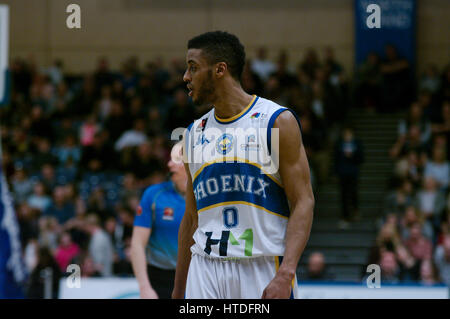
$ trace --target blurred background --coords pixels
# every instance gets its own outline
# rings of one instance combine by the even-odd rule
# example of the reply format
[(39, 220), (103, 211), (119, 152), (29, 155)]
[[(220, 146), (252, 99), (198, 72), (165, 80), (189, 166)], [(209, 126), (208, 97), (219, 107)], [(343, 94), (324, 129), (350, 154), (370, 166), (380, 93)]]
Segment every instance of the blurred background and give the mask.
[[(6, 94), (0, 112), (3, 174), (8, 182), (20, 231), (20, 251), (24, 256), (21, 286), (26, 298), (76, 298), (81, 290), (84, 298), (99, 297), (106, 287), (125, 287), (105, 298), (138, 297), (130, 261), (129, 249), (134, 217), (142, 192), (147, 186), (166, 180), (171, 145), (170, 134), (174, 128), (185, 127), (208, 110), (194, 107), (188, 96), (182, 79), (187, 40), (205, 31), (222, 30), (236, 34), (246, 48), (247, 62), (241, 81), (245, 90), (294, 109), (300, 115), (304, 143), (310, 162), (316, 205), (311, 237), (299, 264), (297, 275), (304, 298), (336, 298), (381, 297), (425, 297), (447, 298), (450, 281), (450, 18), (450, 2), (445, 0), (295, 0), (228, 0), (77, 0), (81, 10), (81, 29), (68, 29), (66, 8), (73, 0), (0, 0), (9, 7), (9, 54), (5, 79)], [(108, 233), (113, 252), (110, 273), (98, 268), (88, 248), (93, 227)], [(73, 263), (80, 265), (82, 279), (93, 279), (81, 289), (68, 289), (64, 283), (67, 266)], [(382, 287), (376, 294), (365, 287), (368, 264), (380, 264)], [(373, 2), (381, 6), (381, 29), (367, 28), (367, 6)], [(97, 219), (85, 218), (90, 214), (97, 215)]]

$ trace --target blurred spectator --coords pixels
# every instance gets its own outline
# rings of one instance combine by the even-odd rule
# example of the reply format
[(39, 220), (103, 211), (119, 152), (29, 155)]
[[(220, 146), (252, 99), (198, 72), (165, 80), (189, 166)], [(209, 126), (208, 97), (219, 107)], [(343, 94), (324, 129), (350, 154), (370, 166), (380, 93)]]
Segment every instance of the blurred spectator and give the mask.
[[(246, 64), (244, 65), (244, 69), (241, 78), (241, 83), (244, 90), (250, 94), (252, 94), (261, 95), (263, 87), (263, 83), (260, 77), (257, 73), (252, 70), (252, 66), (254, 62), (247, 60)], [(273, 72), (271, 70), (269, 74)]]
[(418, 208), (424, 216), (433, 226), (435, 230), (438, 230), (440, 225), (441, 217), (445, 207), (445, 194), (437, 188), (437, 184), (432, 177), (424, 177), (424, 183), (423, 187), (417, 194), (417, 204)]
[(308, 49), (303, 60), (300, 65), (301, 70), (306, 73), (308, 77), (312, 79), (314, 77), (316, 70), (319, 66), (319, 60), (316, 52), (314, 49), (310, 48), (311, 49)]
[(196, 111), (194, 107), (188, 98), (185, 88), (180, 88), (175, 91), (173, 101), (167, 107), (167, 113), (168, 113), (165, 126), (167, 127), (170, 133), (176, 128), (185, 127), (192, 123), (196, 116)]
[(136, 178), (134, 174), (130, 172), (129, 172), (124, 175), (123, 182), (123, 186), (120, 191), (119, 195), (120, 201), (123, 205), (128, 201), (130, 197), (137, 196), (139, 197), (141, 195), (141, 191), (138, 186), (137, 183)]
[(70, 106), (71, 112), (75, 116), (79, 119), (89, 114), (93, 111), (95, 103), (96, 96), (94, 79), (92, 75), (86, 75), (83, 80), (81, 89), (75, 94)]
[(110, 215), (110, 211), (107, 202), (106, 198), (105, 193), (102, 187), (97, 187), (95, 188), (94, 188), (89, 196), (87, 203), (87, 210), (91, 212), (95, 212), (95, 215), (99, 217), (101, 221), (105, 221)]
[(101, 87), (101, 95), (97, 108), (97, 112), (99, 116), (99, 119), (103, 122), (109, 115), (111, 111), (113, 101), (112, 98), (112, 94), (111, 87), (107, 85)]
[(421, 141), (421, 134), (420, 127), (416, 125), (409, 126), (408, 134), (406, 136), (400, 137), (391, 149), (390, 154), (392, 158), (397, 159), (401, 156), (405, 155), (413, 151), (417, 153), (417, 154), (421, 154), (427, 150), (427, 145)]
[(424, 285), (434, 285), (440, 283), (440, 278), (439, 280), (438, 271), (436, 265), (434, 264), (432, 260), (425, 260), (421, 263), (420, 272), (420, 283)]
[(131, 260), (131, 247), (130, 240), (129, 238), (127, 242), (125, 245), (122, 258), (119, 258), (114, 262), (113, 269), (114, 274), (120, 276), (125, 276), (130, 277), (134, 276)]
[(92, 257), (87, 253), (85, 253), (83, 257), (81, 259), (81, 277), (84, 278), (89, 278), (102, 277), (102, 275), (99, 269), (100, 267), (96, 265)]
[(114, 80), (114, 76), (112, 72), (110, 71), (109, 66), (109, 62), (107, 58), (103, 56), (99, 58), (97, 63), (97, 67), (94, 73), (94, 78), (95, 86), (98, 88), (102, 88), (107, 85), (112, 85), (112, 84)]
[(310, 255), (308, 259), (308, 263), (307, 274), (305, 279), (308, 280), (320, 280), (325, 281), (334, 279), (333, 278), (333, 277), (329, 272), (326, 265), (325, 258), (323, 254), (319, 252), (315, 252)]
[(14, 194), (14, 199), (18, 202), (24, 202), (29, 195), (31, 194), (33, 187), (33, 185), (31, 181), (28, 177), (26, 172), (21, 165), (17, 165), (15, 173), (11, 181)]
[(27, 243), (24, 250), (24, 257), (23, 255), (25, 265), (28, 271), (28, 273), (32, 273), (38, 263), (38, 259), (39, 245), (38, 241), (36, 239), (32, 239), (28, 241), (27, 242)]
[(58, 235), (60, 228), (59, 224), (55, 217), (42, 216), (39, 220), (39, 236), (38, 241), (40, 247), (47, 247), (53, 252), (56, 248), (58, 244)]
[(382, 82), (381, 65), (379, 56), (373, 52), (368, 54), (366, 61), (360, 66), (357, 75), (357, 83), (356, 96), (357, 106), (361, 106), (370, 110), (379, 109), (380, 105), (380, 97)]
[(335, 148), (335, 170), (339, 178), (341, 194), (342, 214), (341, 226), (346, 228), (346, 224), (350, 219), (358, 216), (358, 185), (359, 167), (364, 161), (362, 145), (360, 141), (355, 138), (353, 129), (349, 127), (345, 127), (340, 138), (336, 143)]
[(394, 213), (398, 215), (402, 214), (408, 206), (413, 205), (413, 186), (409, 180), (405, 179), (402, 181), (398, 182), (398, 184), (394, 191), (390, 192), (384, 199), (384, 214), (386, 215), (390, 213)]
[(421, 225), (421, 231), (424, 236), (429, 240), (433, 240), (434, 236), (434, 232), (432, 223), (429, 223), (420, 212), (418, 212), (415, 206), (408, 206), (405, 210), (405, 212), (400, 221), (400, 228), (402, 239), (407, 240), (410, 236), (410, 231), (413, 225), (417, 224)]
[(382, 87), (382, 101), (381, 105), (383, 111), (389, 111), (402, 110), (410, 102), (411, 96), (411, 81), (410, 66), (407, 60), (399, 56), (397, 49), (392, 45), (386, 45), (385, 50), (386, 57), (381, 66), (381, 71), (383, 76)]
[(62, 60), (58, 59), (55, 59), (53, 63), (46, 71), (47, 74), (51, 80), (51, 82), (55, 85), (57, 85), (62, 82), (64, 77), (63, 74), (63, 64)]
[(105, 231), (101, 227), (99, 219), (96, 215), (89, 215), (86, 219), (86, 223), (85, 230), (89, 233), (91, 237), (89, 243), (89, 254), (92, 258), (96, 269), (100, 272), (103, 277), (108, 277), (112, 275), (113, 257), (113, 246), (111, 240)]
[(45, 138), (47, 139), (51, 139), (54, 137), (51, 123), (44, 113), (42, 107), (38, 105), (34, 105), (31, 110), (31, 125), (29, 134), (32, 136)]
[(270, 75), (274, 72), (276, 68), (274, 63), (271, 61), (267, 59), (267, 48), (263, 47), (260, 47), (257, 51), (257, 56), (251, 62), (251, 70), (257, 75), (264, 81), (266, 81)]
[(166, 129), (164, 125), (164, 121), (161, 114), (160, 110), (156, 107), (152, 107), (148, 110), (147, 121), (147, 134), (151, 137), (152, 137), (163, 132), (167, 134)]
[(284, 105), (285, 99), (282, 88), (278, 79), (273, 73), (265, 83), (263, 91), (263, 95), (266, 98), (276, 102), (282, 105)]
[(133, 126), (133, 129), (125, 131), (118, 140), (115, 144), (115, 151), (121, 151), (126, 148), (138, 146), (146, 142), (148, 139), (145, 133), (145, 126), (146, 124), (144, 119), (136, 119)]
[(164, 170), (161, 163), (153, 154), (151, 145), (148, 141), (138, 146), (138, 148), (133, 151), (131, 159), (126, 168), (129, 171), (133, 172), (137, 179), (141, 181), (142, 184), (152, 184), (149, 180), (155, 172), (165, 171)]
[[(48, 297), (53, 299), (57, 299), (59, 294), (59, 281), (62, 275), (58, 266), (52, 255), (51, 251), (46, 247), (40, 247), (38, 255), (38, 260), (37, 264), (31, 274), (29, 280), (28, 290), (27, 293), (27, 297), (33, 299), (42, 299)], [(51, 296), (46, 296), (44, 291), (46, 278), (50, 281), (51, 287)]]
[(400, 268), (397, 261), (396, 257), (394, 253), (390, 251), (385, 251), (381, 253), (381, 257), (379, 263), (381, 270), (381, 283), (400, 283)]
[(92, 145), (83, 147), (82, 151), (82, 155), (80, 163), (80, 167), (86, 172), (95, 172), (104, 171), (109, 169), (114, 166), (115, 162), (115, 155), (114, 151), (107, 142), (106, 137), (102, 132), (98, 132), (100, 133), (95, 134), (94, 139)]
[(51, 106), (50, 110), (50, 114), (49, 114), (51, 119), (54, 118), (55, 111), (59, 112), (62, 109), (66, 108), (66, 105), (70, 103), (72, 99), (73, 95), (72, 94), (69, 90), (67, 83), (62, 80), (56, 86), (56, 90), (55, 94), (53, 98), (50, 102)]
[(110, 137), (112, 141), (116, 141), (125, 131), (131, 127), (129, 120), (126, 116), (121, 101), (117, 99), (113, 99), (111, 106), (111, 110), (108, 115), (108, 117), (104, 120), (103, 124), (103, 128), (108, 132)]
[(33, 171), (38, 171), (44, 168), (42, 167), (48, 164), (53, 166), (58, 164), (58, 158), (52, 153), (50, 141), (45, 138), (41, 138), (37, 140), (37, 148), (36, 152), (34, 152), (32, 160), (32, 167)]
[(80, 147), (77, 143), (76, 137), (73, 135), (67, 135), (64, 140), (63, 144), (55, 149), (55, 153), (58, 158), (60, 163), (64, 165), (67, 161), (71, 160), (76, 163), (80, 162), (81, 156), (81, 149)]
[(450, 234), (448, 234), (444, 237), (442, 245), (439, 245), (436, 249), (434, 257), (434, 261), (436, 265), (439, 270), (442, 281), (448, 286), (450, 287)]
[(80, 250), (77, 244), (73, 242), (70, 233), (66, 232), (63, 232), (60, 237), (60, 243), (55, 253), (55, 259), (58, 264), (60, 269), (62, 273), (65, 273), (68, 265), (71, 263), (72, 259), (76, 257), (79, 254)]
[(19, 58), (15, 58), (12, 62), (11, 66), (11, 70), (12, 84), (15, 91), (23, 94), (26, 92), (28, 92), (32, 82), (32, 74), (33, 74), (32, 70), (23, 59)]
[(334, 76), (338, 76), (343, 70), (343, 68), (340, 64), (335, 58), (335, 54), (333, 48), (329, 46), (327, 46), (324, 51), (324, 65), (330, 75)]
[(127, 108), (128, 113), (128, 117), (129, 117), (131, 122), (134, 123), (138, 120), (145, 118), (146, 113), (146, 109), (143, 104), (142, 98), (139, 96), (135, 95), (131, 98), (129, 108)]
[(40, 229), (39, 220), (40, 211), (36, 209), (30, 208), (26, 203), (22, 203), (19, 205), (17, 205), (16, 210), (20, 231), (20, 237), (21, 243), (25, 244), (31, 240), (34, 240), (38, 238)]
[(419, 81), (419, 90), (427, 90), (434, 94), (440, 89), (440, 79), (437, 67), (434, 65), (428, 65), (426, 68)]
[(288, 52), (285, 50), (281, 50), (279, 53), (277, 60), (276, 70), (271, 75), (276, 77), (277, 78), (279, 83), (282, 88), (291, 88), (292, 86), (296, 84), (296, 79), (293, 73), (293, 71), (290, 67), (289, 63), (289, 59)]
[(443, 103), (441, 110), (441, 118), (432, 125), (432, 132), (437, 135), (439, 134), (445, 136), (447, 149), (447, 159), (450, 155), (449, 151), (450, 139), (450, 102), (448, 101), (447, 101)]
[(317, 172), (318, 178), (319, 183), (324, 183), (327, 179), (329, 174), (330, 160), (330, 153), (327, 149), (326, 137), (324, 133), (319, 129), (313, 125), (313, 121), (310, 115), (304, 115), (301, 120), (302, 130), (302, 138), (306, 153), (308, 157), (311, 162), (311, 166), (314, 171)]
[(422, 227), (420, 223), (416, 221), (410, 228), (410, 232), (409, 237), (405, 240), (405, 245), (411, 253), (413, 257), (421, 261), (431, 259), (433, 249), (432, 242), (423, 235), (422, 231)]
[(425, 153), (421, 153), (421, 157), (416, 151), (411, 151), (404, 155), (399, 159), (395, 165), (395, 169), (394, 173), (396, 178), (409, 180), (413, 185), (413, 189), (420, 186), (423, 173), (423, 168), (425, 160), (426, 162), (426, 157)]
[(400, 271), (399, 272), (399, 279), (403, 282), (411, 282), (418, 281), (420, 276), (420, 270), (421, 260), (415, 258), (408, 250), (404, 245), (400, 245), (396, 248), (396, 252), (395, 252)]
[(83, 122), (80, 128), (80, 135), (79, 133), (81, 145), (84, 147), (89, 146), (91, 146), (94, 142), (95, 135), (96, 135), (100, 128), (98, 124), (96, 122), (96, 118), (95, 114), (92, 114), (87, 117), (86, 121)]
[(434, 147), (432, 151), (432, 159), (425, 164), (424, 177), (430, 177), (437, 181), (439, 185), (438, 185), (442, 190), (446, 190), (448, 188), (450, 180), (450, 163), (446, 159), (446, 155), (444, 149), (440, 147)]
[(60, 224), (63, 224), (75, 216), (75, 210), (74, 203), (67, 200), (65, 190), (63, 186), (58, 186), (54, 188), (53, 193), (52, 203), (44, 213), (45, 217), (46, 216), (54, 217)]
[(407, 118), (408, 119), (403, 119), (399, 121), (398, 130), (399, 138), (404, 139), (406, 136), (411, 126), (417, 126), (420, 130), (420, 139), (421, 143), (427, 143), (431, 136), (431, 123), (423, 115), (423, 111), (421, 106), (417, 101), (411, 105)]
[(46, 211), (47, 209), (51, 204), (51, 198), (47, 195), (45, 187), (43, 183), (42, 182), (38, 182), (34, 184), (33, 189), (33, 194), (28, 197), (27, 202), (31, 209), (32, 208), (37, 209), (42, 212)]

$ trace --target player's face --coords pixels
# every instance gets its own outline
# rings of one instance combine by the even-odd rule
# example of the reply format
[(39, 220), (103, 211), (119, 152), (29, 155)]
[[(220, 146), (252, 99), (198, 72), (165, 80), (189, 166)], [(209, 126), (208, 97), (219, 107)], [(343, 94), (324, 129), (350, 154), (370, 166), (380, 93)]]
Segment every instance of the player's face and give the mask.
[(186, 57), (187, 69), (183, 77), (183, 79), (187, 84), (189, 90), (189, 94), (196, 105), (213, 104), (215, 92), (214, 85), (214, 80), (212, 74), (212, 66), (208, 64), (207, 60), (203, 55), (201, 49), (189, 49)]

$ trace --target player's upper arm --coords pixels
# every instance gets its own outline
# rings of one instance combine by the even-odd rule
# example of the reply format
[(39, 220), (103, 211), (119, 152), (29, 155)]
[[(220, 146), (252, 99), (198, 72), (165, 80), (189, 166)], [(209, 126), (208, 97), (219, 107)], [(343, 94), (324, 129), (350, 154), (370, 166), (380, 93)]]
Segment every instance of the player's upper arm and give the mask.
[(276, 119), (273, 127), (279, 129), (279, 148), (278, 152), (279, 156), (279, 170), (286, 195), (292, 207), (296, 205), (300, 201), (311, 201), (312, 206), (314, 203), (314, 198), (310, 178), (310, 171), (308, 162), (302, 140), (300, 128), (296, 118), (291, 111), (287, 110), (280, 113)]

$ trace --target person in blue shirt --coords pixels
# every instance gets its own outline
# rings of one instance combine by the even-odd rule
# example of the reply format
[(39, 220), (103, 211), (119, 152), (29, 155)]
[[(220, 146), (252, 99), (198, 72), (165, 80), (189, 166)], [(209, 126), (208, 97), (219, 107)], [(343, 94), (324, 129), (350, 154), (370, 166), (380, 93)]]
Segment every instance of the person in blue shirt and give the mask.
[(187, 178), (182, 159), (182, 144), (178, 143), (172, 148), (171, 159), (168, 163), (171, 177), (169, 181), (150, 186), (145, 190), (135, 217), (131, 245), (131, 257), (133, 270), (138, 282), (141, 298), (160, 299), (170, 299), (174, 282), (178, 248), (178, 229), (184, 214), (185, 206), (185, 195)]

